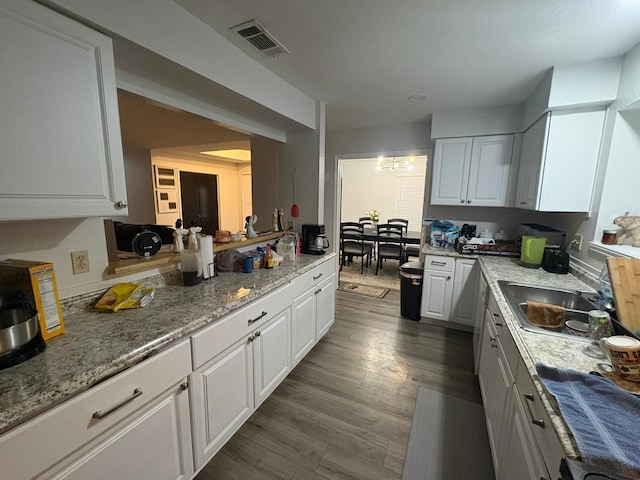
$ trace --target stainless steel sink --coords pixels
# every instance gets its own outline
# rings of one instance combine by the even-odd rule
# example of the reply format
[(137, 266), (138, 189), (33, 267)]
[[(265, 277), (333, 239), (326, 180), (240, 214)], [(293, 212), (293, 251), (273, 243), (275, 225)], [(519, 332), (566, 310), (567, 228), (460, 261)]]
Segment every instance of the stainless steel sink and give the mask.
[(576, 290), (536, 286), (506, 281), (498, 281), (500, 289), (523, 329), (528, 331), (585, 340), (589, 339), (568, 332), (565, 327), (554, 329), (539, 327), (530, 323), (526, 316), (526, 301), (532, 301), (565, 307), (566, 312), (566, 320), (577, 320), (588, 324), (588, 311), (598, 308), (596, 304), (592, 303), (587, 296)]

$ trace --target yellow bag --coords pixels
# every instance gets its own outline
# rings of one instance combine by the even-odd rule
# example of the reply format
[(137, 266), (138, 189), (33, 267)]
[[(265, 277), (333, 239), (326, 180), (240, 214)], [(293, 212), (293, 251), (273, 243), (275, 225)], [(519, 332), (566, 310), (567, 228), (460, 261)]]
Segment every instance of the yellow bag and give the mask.
[(154, 298), (155, 289), (132, 283), (121, 283), (113, 286), (99, 299), (95, 306), (96, 308), (106, 310), (117, 311), (121, 309), (140, 308), (145, 306)]

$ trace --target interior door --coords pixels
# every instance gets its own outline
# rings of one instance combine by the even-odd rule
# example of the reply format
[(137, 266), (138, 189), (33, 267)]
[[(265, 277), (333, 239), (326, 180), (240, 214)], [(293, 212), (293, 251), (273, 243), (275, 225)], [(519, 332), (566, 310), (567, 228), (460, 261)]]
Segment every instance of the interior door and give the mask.
[(181, 171), (180, 176), (181, 204), (183, 220), (183, 224), (187, 229), (191, 226), (202, 226), (202, 233), (213, 235), (219, 228), (217, 175), (188, 172)]

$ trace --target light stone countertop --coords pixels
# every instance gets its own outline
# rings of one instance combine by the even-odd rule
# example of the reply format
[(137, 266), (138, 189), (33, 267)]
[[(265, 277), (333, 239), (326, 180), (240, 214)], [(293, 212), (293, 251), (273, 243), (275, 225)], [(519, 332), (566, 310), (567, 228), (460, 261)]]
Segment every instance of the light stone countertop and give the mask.
[(478, 260), (491, 292), (495, 299), (523, 360), (518, 368), (526, 368), (540, 396), (567, 457), (579, 459), (580, 455), (574, 439), (560, 412), (554, 397), (547, 391), (538, 376), (535, 364), (540, 362), (553, 367), (573, 370), (588, 373), (597, 369), (598, 360), (585, 354), (584, 349), (588, 343), (583, 340), (561, 337), (526, 331), (521, 326), (499, 287), (498, 280), (504, 280), (540, 286), (573, 289), (585, 292), (594, 292), (594, 289), (571, 274), (554, 274), (546, 272), (542, 268), (534, 269), (522, 267), (516, 257), (481, 255), (471, 256), (459, 254), (456, 250), (425, 246), (422, 253), (433, 255), (474, 258)]
[[(196, 286), (163, 286), (156, 289), (155, 298), (145, 308), (105, 312), (91, 307), (64, 317), (65, 333), (48, 341), (45, 351), (22, 363), (0, 371), (0, 433), (8, 430), (30, 418), (86, 390), (92, 386), (134, 365), (221, 318), (283, 285), (326, 261), (335, 261), (336, 253), (330, 253), (323, 256), (303, 255), (294, 262), (286, 262), (272, 269), (259, 269), (249, 274), (239, 273), (223, 273)], [(251, 289), (248, 294), (240, 298), (235, 294), (241, 289)]]

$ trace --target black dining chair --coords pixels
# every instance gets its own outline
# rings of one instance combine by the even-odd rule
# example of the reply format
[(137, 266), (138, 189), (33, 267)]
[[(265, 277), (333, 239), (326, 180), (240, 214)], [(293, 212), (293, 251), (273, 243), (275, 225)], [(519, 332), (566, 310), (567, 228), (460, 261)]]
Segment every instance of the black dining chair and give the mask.
[(371, 262), (372, 246), (364, 241), (363, 236), (364, 232), (364, 228), (360, 223), (354, 222), (342, 222), (340, 226), (340, 243), (341, 255), (340, 272), (347, 259), (351, 264), (354, 257), (361, 257), (361, 275), (364, 271), (365, 259), (366, 256), (366, 265), (368, 268)]
[[(362, 216), (364, 217), (359, 217), (359, 218), (358, 222), (362, 225), (364, 229), (373, 229), (373, 221), (371, 217), (369, 216)], [(374, 241), (365, 241), (365, 244), (369, 244), (372, 248), (372, 258), (376, 260), (376, 242)]]
[(376, 274), (377, 275), (379, 269), (383, 269), (383, 262), (387, 259), (391, 259), (398, 260), (400, 266), (404, 258), (403, 239), (403, 228), (401, 225), (388, 223), (386, 224), (378, 224), (377, 229), (377, 251)]
[[(403, 254), (404, 252), (403, 261), (404, 262), (408, 261), (409, 257), (414, 257), (419, 258), (420, 254), (420, 246), (416, 245), (409, 245), (403, 242)], [(401, 218), (390, 218), (387, 223), (397, 225), (401, 225), (403, 228), (403, 236), (407, 237), (406, 236), (408, 231), (408, 220)]]

